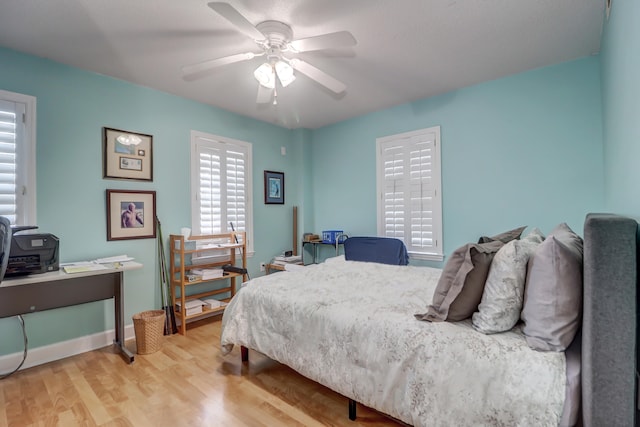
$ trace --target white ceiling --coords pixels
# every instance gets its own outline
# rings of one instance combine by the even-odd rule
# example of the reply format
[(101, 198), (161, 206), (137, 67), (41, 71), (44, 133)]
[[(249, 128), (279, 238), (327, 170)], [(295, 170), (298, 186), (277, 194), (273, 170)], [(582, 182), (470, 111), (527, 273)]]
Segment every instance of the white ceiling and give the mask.
[(265, 58), (227, 65), (205, 78), (189, 82), (182, 79), (181, 66), (247, 51), (258, 52), (255, 43), (206, 5), (206, 0), (0, 0), (0, 46), (6, 47), (163, 91), (289, 128), (317, 128), (370, 112), (432, 96), (477, 83), (528, 70), (599, 53), (605, 0), (227, 0), (254, 25), (266, 20), (278, 20), (291, 25), (296, 39), (345, 30), (351, 32), (357, 40), (357, 46), (315, 52), (299, 53), (299, 57), (346, 84), (347, 91), (339, 97), (301, 74), (291, 85), (278, 91), (278, 105), (256, 105), (257, 83), (251, 73)]

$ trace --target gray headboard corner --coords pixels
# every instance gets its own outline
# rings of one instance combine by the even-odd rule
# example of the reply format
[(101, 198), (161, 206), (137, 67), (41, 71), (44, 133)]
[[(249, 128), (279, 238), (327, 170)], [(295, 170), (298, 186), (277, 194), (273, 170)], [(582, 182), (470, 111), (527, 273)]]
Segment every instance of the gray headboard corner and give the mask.
[(636, 375), (638, 364), (637, 344), (638, 340), (638, 295), (637, 291), (639, 256), (638, 250), (639, 234), (637, 220), (617, 215), (589, 213), (586, 218), (584, 226), (584, 295), (582, 335), (582, 420), (584, 426), (634, 426), (638, 423)]

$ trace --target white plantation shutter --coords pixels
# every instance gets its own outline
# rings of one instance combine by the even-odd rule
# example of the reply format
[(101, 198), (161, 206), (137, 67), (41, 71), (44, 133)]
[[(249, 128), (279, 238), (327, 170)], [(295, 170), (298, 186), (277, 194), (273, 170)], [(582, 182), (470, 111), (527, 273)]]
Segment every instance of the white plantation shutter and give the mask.
[(236, 230), (242, 231), (246, 230), (247, 193), (246, 188), (246, 164), (247, 152), (240, 150), (231, 148), (227, 151), (226, 164), (226, 168), (227, 218), (227, 222), (233, 223)]
[(210, 148), (205, 146), (199, 145), (198, 155), (199, 161), (199, 180), (198, 185), (199, 189), (196, 197), (199, 201), (199, 230), (197, 234), (212, 234), (223, 232), (222, 223), (222, 180), (221, 159), (222, 151), (218, 148)]
[(8, 218), (13, 225), (35, 225), (35, 188), (34, 133), (35, 98), (9, 92), (0, 91), (0, 215)]
[(17, 170), (16, 166), (17, 122), (17, 116), (21, 114), (17, 109), (16, 103), (0, 100), (0, 215), (8, 218), (15, 225), (17, 212), (16, 197), (16, 176)]
[(442, 224), (440, 176), (440, 156), (439, 152), (440, 136), (439, 126), (418, 131), (377, 139), (378, 187), (378, 232), (381, 236), (397, 238), (404, 242), (410, 254), (416, 258), (442, 260)]
[(250, 177), (251, 169), (251, 144), (193, 131), (192, 136), (192, 191), (193, 195), (192, 212), (192, 229), (194, 234), (210, 234), (223, 233), (231, 230), (230, 222), (237, 231), (246, 231), (248, 250), (251, 246), (252, 226)]

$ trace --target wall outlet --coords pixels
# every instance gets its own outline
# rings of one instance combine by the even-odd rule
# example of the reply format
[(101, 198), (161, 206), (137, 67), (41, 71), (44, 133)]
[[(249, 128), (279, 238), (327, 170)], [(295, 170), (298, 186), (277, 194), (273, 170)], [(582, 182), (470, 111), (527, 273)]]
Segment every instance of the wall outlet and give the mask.
[(266, 270), (266, 266), (264, 262), (261, 262), (260, 265), (260, 270), (261, 272), (265, 272)]

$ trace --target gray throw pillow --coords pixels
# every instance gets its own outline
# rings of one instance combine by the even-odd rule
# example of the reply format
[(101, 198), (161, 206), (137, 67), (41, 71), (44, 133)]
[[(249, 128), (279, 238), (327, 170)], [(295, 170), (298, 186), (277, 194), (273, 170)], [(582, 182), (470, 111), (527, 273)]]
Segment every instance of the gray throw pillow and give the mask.
[(459, 321), (470, 317), (477, 308), (480, 301), (489, 269), (494, 256), (504, 243), (500, 241), (494, 241), (488, 243), (478, 244), (469, 243), (453, 252), (446, 264), (433, 295), (432, 303), (425, 314), (416, 314), (417, 319), (430, 321)]
[(480, 237), (478, 243), (487, 243), (493, 241), (500, 241), (506, 244), (507, 243), (515, 239), (519, 239), (522, 233), (526, 229), (526, 225), (522, 227), (519, 227), (490, 237), (484, 236)]
[(564, 351), (571, 343), (580, 325), (582, 304), (582, 278), (583, 240), (569, 228), (568, 224), (562, 223), (551, 232), (545, 241), (538, 246), (530, 260), (525, 288), (524, 301), (521, 317), (524, 323), (523, 331), (528, 345), (533, 349), (543, 351)]
[(523, 304), (523, 297), (527, 272), (527, 266), (529, 259), (539, 244), (545, 239), (539, 229), (535, 228), (526, 236), (520, 240), (513, 240), (504, 245), (496, 254), (491, 265), (478, 310), (472, 317), (472, 324), (475, 329), (483, 333), (488, 334), (503, 332), (512, 329), (519, 320)]

